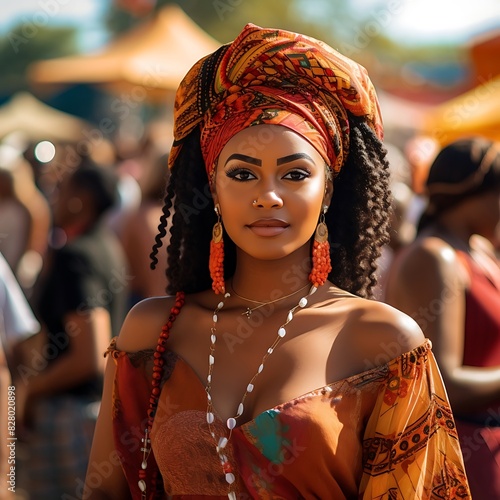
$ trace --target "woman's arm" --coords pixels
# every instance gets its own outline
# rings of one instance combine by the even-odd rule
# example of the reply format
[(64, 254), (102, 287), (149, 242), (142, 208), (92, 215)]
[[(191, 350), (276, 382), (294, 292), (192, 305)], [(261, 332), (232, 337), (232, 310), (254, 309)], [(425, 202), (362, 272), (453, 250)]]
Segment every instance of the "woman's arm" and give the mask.
[(95, 430), (86, 478), (83, 497), (89, 500), (99, 500), (126, 499), (131, 498), (128, 486), (120, 464), (119, 457), (114, 443), (112, 423), (112, 396), (116, 367), (115, 360), (109, 355), (106, 367), (103, 392), (100, 410)]
[[(113, 405), (113, 393), (116, 371), (116, 363), (112, 356), (109, 356), (105, 372), (104, 386), (100, 410), (95, 431), (86, 479), (84, 497), (89, 500), (126, 500), (131, 498), (130, 491), (120, 463), (120, 458), (116, 449), (114, 438), (112, 413)], [(133, 307), (125, 319), (116, 343), (116, 349), (125, 352), (135, 352), (155, 347), (159, 333), (166, 319), (165, 311), (169, 311), (175, 301), (175, 297), (145, 299)]]
[[(103, 375), (104, 369), (104, 361), (102, 356), (111, 338), (111, 321), (109, 313), (106, 309), (98, 307), (88, 310), (83, 313), (73, 312), (68, 313), (63, 320), (67, 339), (63, 335), (43, 332), (45, 340), (31, 348), (30, 352), (26, 353), (24, 361), (31, 370), (26, 373), (28, 397), (45, 396), (69, 389), (94, 377)], [(54, 352), (58, 355), (58, 359), (49, 364), (48, 353), (52, 356)], [(37, 373), (31, 368), (41, 363), (44, 367)], [(52, 336), (53, 340), (49, 352), (47, 335)], [(69, 341), (69, 347), (63, 354), (59, 355), (64, 348)]]

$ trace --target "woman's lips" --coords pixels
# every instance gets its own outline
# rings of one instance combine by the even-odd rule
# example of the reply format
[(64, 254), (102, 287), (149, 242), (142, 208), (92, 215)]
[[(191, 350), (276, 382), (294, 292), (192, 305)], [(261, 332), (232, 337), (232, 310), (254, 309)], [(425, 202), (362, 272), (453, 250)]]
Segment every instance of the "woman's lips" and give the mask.
[(258, 220), (247, 226), (253, 233), (259, 236), (267, 237), (276, 236), (282, 234), (289, 226), (289, 224), (281, 220), (273, 219), (267, 220)]

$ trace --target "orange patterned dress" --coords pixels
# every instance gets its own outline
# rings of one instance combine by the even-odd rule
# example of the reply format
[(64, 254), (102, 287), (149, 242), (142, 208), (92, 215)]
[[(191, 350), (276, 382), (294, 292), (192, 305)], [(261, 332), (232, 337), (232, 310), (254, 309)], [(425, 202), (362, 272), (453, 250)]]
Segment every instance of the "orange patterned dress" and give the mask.
[[(471, 499), (454, 421), (429, 340), (423, 345), (382, 365), (314, 390), (266, 411), (235, 429), (226, 451), (235, 472), (237, 499)], [(164, 353), (165, 367), (157, 410), (151, 433), (152, 452), (149, 458), (146, 476), (148, 499), (177, 499), (226, 498), (228, 489), (206, 420), (206, 393), (203, 384), (190, 366), (175, 353), (167, 349)], [(116, 350), (114, 338), (108, 350), (117, 366), (113, 398), (113, 427), (117, 453), (134, 499), (142, 498), (137, 482), (142, 459), (141, 444), (151, 388), (153, 350), (128, 353)], [(225, 427), (217, 417), (215, 424), (221, 436)]]

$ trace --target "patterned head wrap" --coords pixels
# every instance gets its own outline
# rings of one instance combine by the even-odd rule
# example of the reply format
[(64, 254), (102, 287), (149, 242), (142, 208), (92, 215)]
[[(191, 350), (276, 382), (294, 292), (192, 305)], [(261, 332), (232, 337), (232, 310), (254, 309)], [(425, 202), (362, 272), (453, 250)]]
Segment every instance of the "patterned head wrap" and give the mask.
[(225, 144), (238, 132), (250, 126), (266, 123), (285, 126), (300, 134), (316, 148), (336, 176), (345, 162), (349, 148), (349, 126), (347, 110), (357, 116), (363, 116), (379, 138), (383, 138), (382, 121), (375, 90), (364, 68), (320, 41), (303, 35), (276, 29), (265, 29), (248, 23), (241, 33), (232, 43), (225, 45), (196, 63), (182, 81), (176, 95), (174, 111), (174, 142), (169, 159), (169, 167), (173, 165), (182, 146), (183, 139), (197, 127), (201, 127), (201, 147), (209, 178), (212, 173), (217, 159)]

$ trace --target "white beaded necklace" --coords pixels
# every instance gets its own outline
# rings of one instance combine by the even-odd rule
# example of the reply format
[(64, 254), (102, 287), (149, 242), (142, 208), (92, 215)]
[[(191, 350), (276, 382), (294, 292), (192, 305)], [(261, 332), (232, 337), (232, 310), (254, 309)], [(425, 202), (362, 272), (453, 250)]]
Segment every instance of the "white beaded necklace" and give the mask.
[[(235, 492), (231, 490), (235, 477), (232, 468), (224, 451), (232, 435), (232, 431), (236, 427), (237, 419), (244, 413), (244, 404), (247, 397), (253, 390), (255, 382), (259, 374), (263, 371), (266, 360), (274, 351), (280, 342), (287, 334), (285, 327), (292, 321), (294, 312), (299, 308), (304, 308), (308, 303), (308, 297), (315, 293), (317, 289), (315, 286), (311, 286), (308, 294), (300, 299), (297, 305), (290, 309), (287, 315), (286, 321), (279, 327), (277, 337), (265, 353), (259, 366), (257, 371), (252, 378), (249, 383), (238, 407), (236, 415), (227, 419), (226, 425), (229, 430), (229, 435), (217, 437), (214, 431), (213, 425), (215, 418), (211, 395), (212, 375), (215, 362), (216, 326), (218, 319), (218, 314), (224, 306), (224, 300), (219, 303), (213, 313), (213, 324), (211, 328), (211, 340), (206, 390), (207, 398), (207, 410), (206, 417), (211, 435), (214, 440), (216, 448), (226, 480), (230, 488), (228, 495), (229, 500), (237, 500)], [(226, 293), (223, 299), (230, 298), (230, 293)]]

